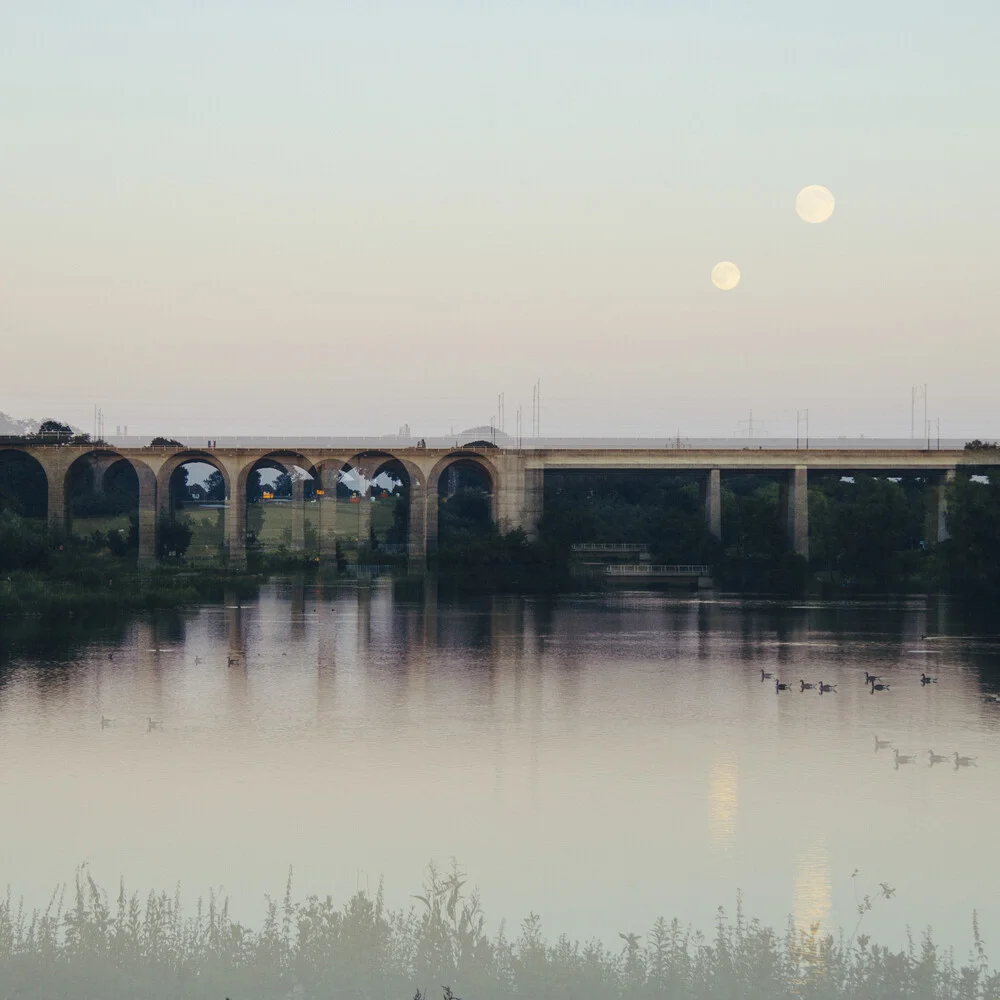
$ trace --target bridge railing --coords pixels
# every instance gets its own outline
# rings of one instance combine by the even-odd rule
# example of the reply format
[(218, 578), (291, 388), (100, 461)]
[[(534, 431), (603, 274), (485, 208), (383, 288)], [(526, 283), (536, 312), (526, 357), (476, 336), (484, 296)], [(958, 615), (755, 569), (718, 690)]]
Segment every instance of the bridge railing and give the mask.
[(642, 552), (647, 550), (649, 546), (638, 543), (575, 543), (571, 545), (571, 551), (578, 553), (626, 552)]
[(711, 567), (702, 565), (668, 565), (633, 564), (629, 565), (610, 565), (604, 568), (604, 574), (610, 576), (686, 576), (711, 576)]

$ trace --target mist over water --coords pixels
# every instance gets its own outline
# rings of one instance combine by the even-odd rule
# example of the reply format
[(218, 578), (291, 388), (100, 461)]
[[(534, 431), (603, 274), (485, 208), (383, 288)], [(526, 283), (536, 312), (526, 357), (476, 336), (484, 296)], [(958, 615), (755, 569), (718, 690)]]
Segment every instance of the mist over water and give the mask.
[[(787, 918), (853, 931), (858, 900), (887, 881), (897, 892), (865, 915), (864, 931), (892, 947), (931, 924), (937, 941), (967, 953), (974, 907), (992, 957), (1000, 952), (1000, 884), (991, 862), (1000, 815), (995, 776), (1000, 756), (1000, 708), (983, 697), (1000, 689), (1000, 637), (966, 621), (944, 601), (826, 603), (677, 597), (648, 591), (548, 599), (494, 597), (456, 602), (420, 596), (385, 579), (357, 587), (285, 580), (264, 587), (259, 598), (128, 620), (119, 626), (44, 635), (7, 630), (0, 646), (0, 749), (4, 761), (0, 815), (6, 848), (3, 881), (37, 907), (85, 860), (96, 880), (111, 890), (123, 874), (130, 889), (170, 889), (180, 880), (186, 899), (222, 886), (236, 918), (256, 926), (263, 916), (264, 893), (280, 894), (290, 864), (296, 891), (345, 898), (384, 875), (388, 905), (409, 905), (428, 861), (456, 857), (478, 886), (488, 920), (515, 926), (533, 909), (550, 937), (617, 939), (618, 932), (645, 932), (660, 914), (710, 930), (718, 904), (732, 911), (740, 888), (747, 913), (782, 929)], [(881, 675), (890, 690), (871, 694), (864, 671)], [(892, 747), (875, 748), (876, 735), (916, 761), (896, 766)], [(800, 680), (836, 684), (835, 692), (800, 691)], [(762, 670), (793, 685), (779, 694)], [(977, 758), (973, 766), (955, 768), (955, 752)], [(929, 765), (928, 748), (949, 760)], [(940, 679), (923, 687), (921, 670)]]

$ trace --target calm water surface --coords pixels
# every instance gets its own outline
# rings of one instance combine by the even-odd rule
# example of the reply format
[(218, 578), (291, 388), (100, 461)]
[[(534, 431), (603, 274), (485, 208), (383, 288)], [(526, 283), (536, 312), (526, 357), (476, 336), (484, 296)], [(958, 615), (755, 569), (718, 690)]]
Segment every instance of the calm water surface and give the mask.
[[(1000, 688), (1000, 635), (966, 625), (945, 602), (823, 603), (679, 598), (648, 592), (543, 600), (501, 597), (462, 602), (404, 599), (390, 582), (335, 588), (284, 581), (267, 587), (258, 599), (130, 620), (113, 630), (21, 640), (8, 625), (0, 651), (0, 805), (5, 883), (37, 906), (85, 860), (98, 882), (115, 891), (119, 875), (138, 890), (181, 888), (187, 901), (222, 886), (238, 919), (260, 924), (265, 891), (279, 896), (290, 864), (296, 893), (347, 896), (384, 876), (389, 905), (410, 905), (428, 861), (456, 857), (479, 887), (491, 927), (539, 912), (548, 935), (617, 940), (618, 931), (646, 932), (657, 915), (677, 916), (709, 931), (717, 904), (731, 909), (741, 888), (747, 913), (783, 928), (787, 918), (853, 930), (856, 899), (886, 880), (898, 893), (866, 915), (864, 929), (893, 946), (928, 925), (964, 959), (975, 906), (994, 961), (1000, 959), (1000, 875), (995, 862), (1000, 816), (1000, 707), (983, 696)], [(977, 757), (974, 767), (928, 763), (927, 749)], [(872, 695), (863, 682), (864, 669), (884, 676), (890, 691)], [(892, 749), (875, 749), (876, 734), (917, 761), (896, 767)], [(837, 684), (832, 694), (799, 691), (799, 680)], [(761, 669), (794, 683), (794, 690), (778, 694)], [(921, 669), (940, 679), (923, 688)]]

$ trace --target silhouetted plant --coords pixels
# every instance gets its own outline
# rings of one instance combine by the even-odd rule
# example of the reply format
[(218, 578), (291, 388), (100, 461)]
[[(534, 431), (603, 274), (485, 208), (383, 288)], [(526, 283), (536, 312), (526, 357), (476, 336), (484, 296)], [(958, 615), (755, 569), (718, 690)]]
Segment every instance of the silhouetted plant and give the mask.
[(934, 944), (929, 931), (898, 953), (876, 945), (857, 930), (878, 899), (891, 899), (895, 890), (884, 884), (858, 901), (859, 921), (850, 939), (789, 924), (784, 936), (744, 916), (740, 896), (732, 921), (720, 907), (712, 938), (660, 918), (647, 935), (620, 932), (621, 948), (610, 950), (597, 940), (582, 945), (561, 935), (554, 944), (545, 943), (538, 914), (528, 914), (516, 940), (508, 940), (502, 927), (488, 939), (476, 892), (466, 892), (467, 878), (454, 863), (446, 875), (431, 865), (416, 907), (389, 913), (385, 908), (381, 882), (374, 896), (360, 890), (342, 907), (313, 895), (300, 902), (293, 900), (291, 868), (281, 900), (266, 897), (265, 920), (256, 933), (231, 919), (227, 902), (210, 893), (207, 905), (200, 899), (192, 916), (183, 917), (179, 893), (150, 893), (144, 903), (121, 884), (111, 900), (83, 866), (76, 873), (70, 908), (63, 909), (64, 889), (56, 890), (44, 912), (29, 914), (8, 895), (0, 903), (0, 976), (5, 996), (60, 998), (140, 996), (152, 999), (213, 997), (404, 997), (425, 1000), (441, 988), (443, 1000), (480, 1000), (521, 995), (535, 1000), (669, 998), (763, 1000), (882, 1000), (985, 1000), (996, 997), (1000, 979), (990, 968), (975, 912), (972, 921), (973, 946), (968, 962), (960, 967)]

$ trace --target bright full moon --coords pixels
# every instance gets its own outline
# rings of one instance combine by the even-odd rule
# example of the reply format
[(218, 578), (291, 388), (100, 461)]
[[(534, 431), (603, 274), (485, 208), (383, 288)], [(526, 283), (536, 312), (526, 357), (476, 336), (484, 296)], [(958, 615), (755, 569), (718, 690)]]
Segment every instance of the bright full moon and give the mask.
[(826, 187), (819, 185), (812, 185), (804, 188), (798, 193), (795, 204), (796, 212), (802, 220), (811, 223), (821, 223), (829, 219), (833, 212), (835, 203), (833, 194)]
[(734, 288), (738, 285), (741, 276), (738, 268), (732, 261), (724, 261), (715, 265), (711, 273), (711, 280), (716, 287), (722, 290), (730, 290)]

